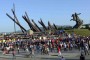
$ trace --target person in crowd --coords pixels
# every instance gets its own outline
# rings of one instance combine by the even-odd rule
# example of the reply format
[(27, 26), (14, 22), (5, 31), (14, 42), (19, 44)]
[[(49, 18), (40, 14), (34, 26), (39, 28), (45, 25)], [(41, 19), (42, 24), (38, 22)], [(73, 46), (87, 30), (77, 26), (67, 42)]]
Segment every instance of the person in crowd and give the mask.
[(62, 46), (58, 45), (58, 56), (61, 56), (61, 47)]
[(19, 55), (20, 51), (20, 48), (19, 47), (17, 49)]
[(66, 60), (62, 55), (60, 59), (61, 60)]
[(85, 55), (88, 54), (89, 56), (89, 47), (87, 42), (84, 43), (85, 45), (84, 44), (85, 48)]
[(85, 56), (81, 53), (80, 58), (80, 60), (85, 60)]

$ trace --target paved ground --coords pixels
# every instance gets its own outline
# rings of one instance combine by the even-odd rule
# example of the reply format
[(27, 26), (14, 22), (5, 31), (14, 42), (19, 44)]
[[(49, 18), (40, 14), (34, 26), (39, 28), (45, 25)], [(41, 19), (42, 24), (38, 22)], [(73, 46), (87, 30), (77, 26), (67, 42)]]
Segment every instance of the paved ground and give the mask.
[[(25, 53), (24, 52), (19, 54), (20, 55), (16, 54), (16, 58), (13, 58), (12, 54), (9, 54), (3, 55), (1, 51), (0, 56), (0, 60), (60, 60), (60, 56), (59, 58), (58, 53), (50, 53), (49, 55), (45, 55), (35, 54), (35, 57), (34, 55), (31, 59), (31, 57), (26, 57), (25, 55), (27, 54)], [(76, 50), (72, 50), (74, 51), (68, 51), (66, 52), (62, 51), (62, 55), (67, 59), (65, 60), (79, 60), (80, 56), (80, 52)], [(87, 55), (85, 56), (86, 60), (90, 60), (90, 55)]]

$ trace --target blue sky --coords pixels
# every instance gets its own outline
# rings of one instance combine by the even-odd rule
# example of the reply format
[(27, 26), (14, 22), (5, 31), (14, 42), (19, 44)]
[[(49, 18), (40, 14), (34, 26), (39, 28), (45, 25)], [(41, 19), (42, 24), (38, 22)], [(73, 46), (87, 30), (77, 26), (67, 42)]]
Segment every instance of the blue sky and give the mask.
[[(71, 15), (76, 12), (78, 13), (82, 13), (81, 14), (79, 17), (84, 21), (84, 24), (89, 23), (90, 23), (90, 6), (89, 8), (90, 4), (90, 0), (0, 0), (0, 32), (13, 32), (14, 30), (14, 22), (6, 16), (6, 13), (8, 13), (12, 16), (13, 16), (11, 10), (13, 7), (13, 3), (15, 4), (16, 14), (22, 26), (26, 28), (26, 29), (30, 29), (29, 28), (26, 22), (23, 20), (22, 15), (24, 15), (26, 10), (26, 12), (27, 12), (30, 18), (30, 19), (34, 19), (35, 22), (40, 26), (42, 26), (38, 23), (38, 19), (39, 21), (41, 17), (43, 21), (47, 26), (47, 22), (50, 21), (51, 24), (55, 23), (57, 25), (73, 25), (71, 26), (75, 25), (75, 22), (74, 21), (70, 21), (71, 17), (72, 19)], [(20, 30), (20, 29), (16, 24), (16, 30)]]

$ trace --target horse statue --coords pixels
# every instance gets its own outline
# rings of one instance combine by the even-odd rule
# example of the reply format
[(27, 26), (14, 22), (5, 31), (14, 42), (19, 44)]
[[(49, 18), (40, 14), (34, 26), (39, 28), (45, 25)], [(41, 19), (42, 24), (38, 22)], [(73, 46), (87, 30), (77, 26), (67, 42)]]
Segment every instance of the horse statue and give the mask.
[(73, 21), (72, 20), (76, 22), (76, 26), (75, 24), (73, 28), (78, 28), (79, 29), (83, 23), (83, 20), (80, 19), (78, 15), (82, 14), (81, 13), (77, 14), (78, 13), (72, 14), (71, 18), (72, 17), (74, 18), (69, 21)]

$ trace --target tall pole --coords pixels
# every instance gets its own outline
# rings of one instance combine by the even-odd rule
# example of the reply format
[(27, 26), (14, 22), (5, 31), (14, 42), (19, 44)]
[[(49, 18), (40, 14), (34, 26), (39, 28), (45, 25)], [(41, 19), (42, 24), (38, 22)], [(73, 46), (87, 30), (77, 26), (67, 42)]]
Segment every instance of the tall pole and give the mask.
[[(16, 26), (14, 21), (14, 31), (16, 34)], [(15, 5), (13, 3), (13, 9), (15, 13)], [(14, 18), (15, 20), (15, 17)]]

